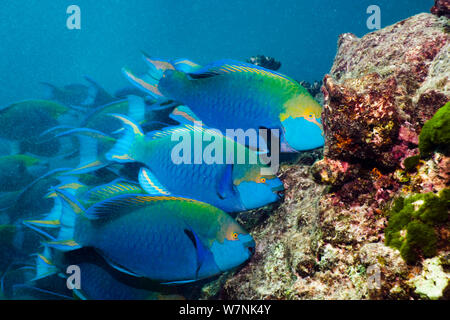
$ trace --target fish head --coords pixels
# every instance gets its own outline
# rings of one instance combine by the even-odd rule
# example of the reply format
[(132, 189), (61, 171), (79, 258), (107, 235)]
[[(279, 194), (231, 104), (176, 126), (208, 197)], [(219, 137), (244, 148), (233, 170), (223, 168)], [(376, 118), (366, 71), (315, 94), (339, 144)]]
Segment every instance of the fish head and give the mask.
[(186, 86), (189, 81), (187, 75), (183, 72), (176, 70), (169, 69), (165, 70), (157, 86), (161, 92), (166, 98), (174, 96), (177, 96), (181, 92), (186, 89)]
[(281, 144), (281, 152), (290, 152), (310, 150), (323, 146), (325, 142), (321, 116), (322, 110), (321, 105), (314, 100), (315, 99), (307, 93), (296, 96), (285, 103), (285, 112), (280, 115), (280, 119), (282, 127), (283, 133)]
[(210, 248), (214, 258), (214, 262), (221, 271), (224, 272), (239, 266), (249, 259), (253, 254), (255, 250), (255, 243), (251, 235), (230, 217), (230, 221), (224, 225), (221, 233), (221, 237), (213, 242)]
[(250, 165), (246, 166), (236, 166), (235, 174), (233, 182), (239, 194), (240, 200), (244, 209), (247, 210), (258, 208), (277, 201), (283, 196), (284, 186), (280, 179), (275, 175), (265, 175), (263, 170), (263, 166), (259, 165)]

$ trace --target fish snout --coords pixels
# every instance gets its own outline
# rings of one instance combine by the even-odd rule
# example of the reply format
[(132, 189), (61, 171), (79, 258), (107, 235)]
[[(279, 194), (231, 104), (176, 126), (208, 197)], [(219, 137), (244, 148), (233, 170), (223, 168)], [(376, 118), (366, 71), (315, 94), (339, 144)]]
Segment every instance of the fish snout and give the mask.
[(243, 244), (244, 246), (245, 247), (246, 247), (249, 252), (249, 256), (253, 256), (253, 255), (255, 252), (255, 247), (256, 245), (254, 240), (252, 239), (248, 241)]
[(272, 192), (276, 194), (279, 199), (283, 199), (284, 195), (284, 186), (282, 182), (278, 180), (278, 184), (275, 185), (271, 187)]
[(284, 196), (284, 192), (285, 190), (283, 184), (281, 184), (277, 186), (271, 188), (272, 192), (275, 193), (281, 200)]

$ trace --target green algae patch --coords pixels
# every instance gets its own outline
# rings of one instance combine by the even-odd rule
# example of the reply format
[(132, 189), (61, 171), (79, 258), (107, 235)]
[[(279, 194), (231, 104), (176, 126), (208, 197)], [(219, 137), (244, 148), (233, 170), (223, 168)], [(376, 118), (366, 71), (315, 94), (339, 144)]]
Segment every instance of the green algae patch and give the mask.
[(409, 172), (414, 170), (419, 163), (420, 161), (420, 155), (417, 155), (406, 158), (403, 162), (403, 164), (405, 168), (405, 170)]
[(450, 154), (450, 102), (448, 102), (436, 112), (434, 116), (428, 121), (424, 125), (419, 136), (419, 147), (420, 153), (422, 157), (426, 157), (432, 154), (436, 150), (448, 155)]
[(406, 198), (400, 197), (394, 201), (388, 214), (389, 218), (388, 225), (385, 231), (385, 237), (386, 245), (398, 249), (402, 257), (407, 263), (412, 264), (416, 262), (420, 256), (427, 258), (433, 257), (436, 254), (438, 238), (435, 228), (438, 225), (444, 223), (448, 220), (449, 200), (449, 189), (443, 189), (438, 196), (433, 193), (415, 194)]

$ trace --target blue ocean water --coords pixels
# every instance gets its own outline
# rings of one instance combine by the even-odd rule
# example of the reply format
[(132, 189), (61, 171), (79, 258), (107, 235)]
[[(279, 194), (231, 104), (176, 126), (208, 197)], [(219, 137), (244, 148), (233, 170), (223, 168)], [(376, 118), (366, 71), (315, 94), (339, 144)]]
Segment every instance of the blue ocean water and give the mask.
[[(143, 65), (140, 56), (140, 49), (158, 57), (187, 57), (200, 63), (204, 63), (223, 58), (243, 60), (257, 54), (272, 56), (283, 63), (281, 71), (299, 80), (313, 81), (321, 79), (330, 69), (335, 54), (338, 35), (347, 32), (362, 36), (369, 32), (365, 22), (369, 16), (366, 12), (367, 6), (375, 4), (381, 8), (381, 28), (418, 13), (428, 12), (434, 0), (345, 0), (341, 1), (289, 0), (280, 1), (266, 0), (250, 1), (194, 0), (190, 1), (170, 0), (75, 0), (29, 0), (25, 1), (2, 1), (0, 13), (0, 71), (0, 106), (27, 98), (42, 97), (42, 87), (38, 82), (45, 81), (60, 85), (82, 81), (82, 75), (89, 75), (101, 83), (107, 90), (114, 91), (127, 83), (119, 70), (124, 66), (139, 70)], [(68, 30), (66, 26), (67, 6), (77, 4), (81, 10), (81, 30)]]

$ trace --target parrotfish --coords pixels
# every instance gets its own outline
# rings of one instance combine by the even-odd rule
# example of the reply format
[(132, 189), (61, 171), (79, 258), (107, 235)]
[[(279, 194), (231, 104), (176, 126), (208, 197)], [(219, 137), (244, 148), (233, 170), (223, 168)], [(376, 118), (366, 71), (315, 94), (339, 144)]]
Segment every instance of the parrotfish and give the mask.
[(69, 107), (94, 107), (106, 104), (117, 99), (112, 96), (101, 86), (94, 80), (87, 76), (84, 76), (85, 80), (90, 84), (88, 86), (81, 84), (70, 84), (60, 88), (52, 84), (45, 82), (41, 83), (48, 88), (49, 92), (47, 95), (47, 99), (54, 100)]
[(71, 195), (61, 190), (55, 189), (57, 193), (72, 209), (76, 217), (72, 237), (65, 231), (54, 241), (48, 241), (46, 245), (57, 250), (70, 251), (85, 247), (91, 247), (97, 250), (111, 266), (122, 272), (135, 276), (148, 278), (161, 283), (182, 283), (191, 282), (210, 277), (239, 266), (249, 259), (254, 251), (255, 243), (251, 236), (226, 213), (208, 204), (190, 199), (173, 196), (140, 194), (122, 195), (99, 202), (86, 209)]
[(59, 151), (59, 145), (58, 141), (54, 141), (45, 143), (41, 143), (40, 138), (40, 134), (51, 127), (58, 125), (57, 119), (63, 114), (67, 112), (68, 108), (55, 102), (42, 100), (28, 100), (26, 101), (18, 102), (10, 105), (0, 110), (0, 137), (14, 141), (19, 144), (18, 148), (21, 153), (29, 152), (37, 155), (46, 156), (53, 156)]
[(161, 120), (173, 122), (169, 119), (169, 115), (172, 110), (168, 109), (159, 110), (152, 112), (146, 112), (146, 108), (150, 108), (144, 98), (130, 94), (127, 98), (97, 107), (90, 112), (80, 126), (86, 128), (90, 128), (109, 134), (114, 132), (121, 128), (121, 122), (114, 119), (108, 116), (110, 113), (121, 114), (125, 114), (136, 122), (142, 126), (146, 126), (150, 130), (159, 128), (166, 124)]
[[(94, 251), (90, 249), (80, 250), (64, 254), (60, 254), (55, 250), (43, 244), (43, 251), (33, 254), (36, 263), (21, 269), (23, 274), (21, 283), (14, 283), (10, 275), (14, 272), (9, 272), (7, 276), (7, 292), (12, 292), (9, 297), (16, 299), (27, 294), (32, 297), (63, 299), (100, 300), (162, 300), (166, 299), (177, 300), (185, 298), (177, 294), (178, 288), (171, 286), (163, 286), (145, 278), (139, 278), (128, 275), (113, 268), (109, 265)], [(81, 288), (68, 289), (67, 284), (67, 267), (76, 265), (79, 269)], [(16, 277), (16, 282), (20, 279)], [(12, 290), (8, 290), (11, 285)]]
[[(147, 166), (140, 170), (139, 181), (144, 190), (149, 193), (161, 192), (167, 195), (174, 194), (209, 203), (227, 212), (237, 212), (257, 208), (279, 200), (280, 194), (284, 189), (282, 182), (278, 179), (267, 165), (261, 163), (257, 153), (213, 130), (188, 125), (171, 127), (161, 130), (150, 132), (145, 135), (139, 125), (122, 115), (113, 115), (123, 121), (125, 126), (125, 131), (114, 147), (105, 155), (108, 160), (124, 163), (129, 162), (139, 162)], [(216, 157), (208, 155), (208, 150), (212, 153), (210, 144), (204, 141), (212, 141), (217, 144)], [(180, 150), (180, 137), (186, 138), (185, 150)], [(178, 153), (183, 153), (183, 159), (175, 159), (178, 148)], [(176, 140), (172, 139), (176, 134), (179, 138)]]
[(0, 157), (0, 192), (16, 191), (20, 190), (30, 183), (36, 178), (30, 168), (37, 165), (41, 159), (28, 155), (15, 154), (17, 155), (12, 155), (4, 156)]
[(10, 221), (15, 221), (20, 218), (35, 216), (40, 213), (44, 213), (51, 209), (53, 200), (43, 197), (48, 192), (49, 188), (59, 184), (58, 177), (66, 172), (70, 170), (70, 168), (60, 168), (52, 170), (41, 176), (35, 179), (21, 190), (8, 193), (8, 196), (0, 202), (1, 205), (0, 210), (6, 212), (12, 220)]
[(165, 100), (176, 101), (187, 106), (206, 126), (224, 131), (228, 129), (256, 130), (261, 129), (278, 130), (281, 143), (281, 152), (292, 152), (313, 149), (324, 145), (324, 139), (321, 119), (322, 107), (300, 84), (291, 78), (275, 71), (251, 64), (232, 60), (221, 60), (202, 67), (195, 63), (186, 59), (181, 59), (173, 61), (154, 59), (143, 56), (150, 67), (149, 74), (141, 78), (134, 75), (128, 70), (123, 71), (130, 81), (153, 96)]

